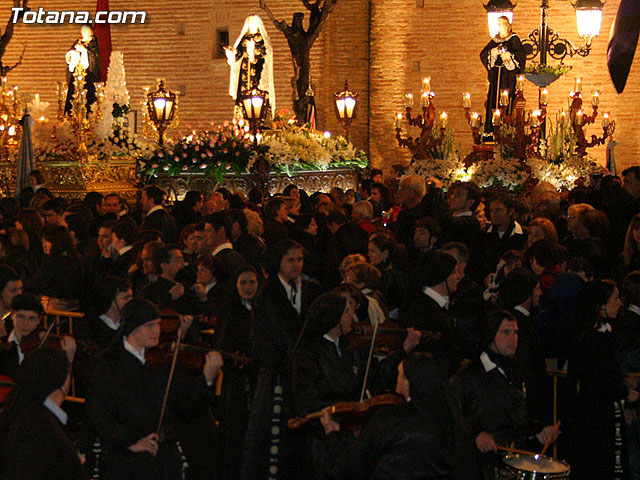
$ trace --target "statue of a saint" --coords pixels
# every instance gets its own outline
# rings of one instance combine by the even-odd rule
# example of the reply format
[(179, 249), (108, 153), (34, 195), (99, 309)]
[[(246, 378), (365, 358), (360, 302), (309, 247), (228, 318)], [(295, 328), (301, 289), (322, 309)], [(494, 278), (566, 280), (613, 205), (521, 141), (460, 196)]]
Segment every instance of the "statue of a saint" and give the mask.
[(236, 106), (240, 107), (242, 91), (255, 88), (268, 92), (266, 107), (268, 112), (275, 110), (275, 93), (273, 77), (273, 52), (271, 42), (263, 23), (258, 15), (250, 15), (246, 20), (240, 35), (232, 47), (224, 47), (228, 63), (231, 68), (230, 76), (229, 93), (236, 102)]
[[(500, 16), (498, 20), (499, 32), (497, 36), (491, 39), (481, 52), (480, 56), (482, 63), (488, 72), (489, 88), (486, 104), (484, 135), (484, 140), (491, 140), (493, 135), (493, 110), (500, 109), (505, 113), (510, 113), (515, 94), (517, 78), (524, 71), (526, 59), (526, 52), (519, 37), (512, 32), (510, 20), (505, 16)], [(500, 93), (506, 90), (509, 92), (509, 103), (506, 108), (500, 105)]]
[(87, 112), (89, 111), (92, 104), (97, 101), (95, 83), (100, 82), (100, 59), (98, 43), (91, 25), (83, 25), (81, 28), (81, 38), (75, 42), (71, 48), (66, 54), (66, 62), (68, 66), (67, 75), (68, 87), (65, 108), (65, 114), (70, 114), (72, 110), (72, 101), (75, 90), (74, 81), (74, 76), (81, 68), (85, 74), (85, 88), (87, 91)]

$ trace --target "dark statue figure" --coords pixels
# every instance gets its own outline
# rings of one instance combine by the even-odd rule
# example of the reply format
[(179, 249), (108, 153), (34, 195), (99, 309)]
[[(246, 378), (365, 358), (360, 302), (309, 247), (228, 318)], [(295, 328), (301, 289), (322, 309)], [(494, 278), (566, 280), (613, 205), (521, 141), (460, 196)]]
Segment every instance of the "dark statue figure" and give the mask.
[(309, 0), (302, 0), (303, 5), (310, 13), (309, 26), (306, 31), (303, 25), (304, 13), (300, 12), (294, 13), (291, 25), (276, 19), (264, 0), (260, 0), (260, 6), (268, 15), (275, 25), (286, 37), (291, 51), (294, 69), (294, 76), (291, 80), (294, 94), (294, 111), (299, 122), (304, 123), (307, 116), (307, 106), (312, 97), (307, 95), (311, 82), (311, 74), (310, 51), (315, 41), (318, 37), (323, 23), (335, 7), (339, 0), (317, 0), (313, 3)]
[(508, 17), (503, 16), (498, 19), (499, 33), (496, 37), (492, 38), (483, 49), (480, 55), (481, 62), (488, 72), (489, 88), (486, 104), (486, 108), (484, 132), (484, 141), (491, 141), (493, 136), (493, 110), (501, 108), (499, 105), (500, 91), (509, 90), (509, 104), (502, 114), (509, 114), (516, 95), (516, 84), (518, 75), (524, 72), (526, 57), (526, 53), (519, 37), (512, 32)]
[(66, 61), (68, 65), (67, 74), (68, 87), (65, 108), (65, 115), (72, 113), (72, 102), (75, 91), (74, 79), (74, 75), (79, 68), (84, 67), (85, 71), (85, 80), (87, 115), (91, 107), (97, 100), (95, 83), (100, 83), (101, 65), (98, 41), (91, 26), (84, 24), (81, 28), (82, 37), (76, 41), (66, 55)]

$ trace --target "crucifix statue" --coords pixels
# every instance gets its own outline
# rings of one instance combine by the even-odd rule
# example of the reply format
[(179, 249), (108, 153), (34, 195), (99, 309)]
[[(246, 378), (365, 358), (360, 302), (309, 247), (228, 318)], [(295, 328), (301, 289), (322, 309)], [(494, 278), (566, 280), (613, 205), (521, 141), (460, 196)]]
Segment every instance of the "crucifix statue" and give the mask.
[(310, 12), (309, 27), (305, 30), (303, 25), (304, 13), (300, 12), (294, 13), (291, 26), (284, 21), (277, 20), (264, 0), (260, 0), (260, 6), (267, 14), (274, 24), (285, 36), (291, 51), (294, 70), (294, 75), (292, 79), (294, 109), (298, 123), (305, 123), (308, 110), (307, 105), (311, 100), (311, 96), (307, 94), (311, 89), (311, 74), (310, 51), (315, 41), (318, 37), (323, 24), (336, 5), (339, 0), (317, 0), (313, 2), (309, 0), (302, 0), (303, 5)]

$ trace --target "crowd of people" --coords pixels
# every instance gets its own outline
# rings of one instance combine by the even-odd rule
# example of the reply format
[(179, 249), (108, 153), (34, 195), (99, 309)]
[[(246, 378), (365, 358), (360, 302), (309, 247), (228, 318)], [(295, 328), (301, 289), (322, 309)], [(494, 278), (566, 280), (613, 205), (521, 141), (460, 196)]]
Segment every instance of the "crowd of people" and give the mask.
[[(0, 468), (0, 479), (106, 479), (483, 479), (505, 478), (504, 449), (539, 452), (552, 446), (576, 479), (640, 479), (640, 427), (638, 413), (640, 366), (640, 167), (630, 167), (622, 175), (593, 177), (590, 185), (560, 194), (544, 181), (515, 195), (499, 188), (482, 190), (470, 182), (456, 182), (445, 190), (437, 180), (411, 175), (383, 181), (382, 172), (374, 169), (355, 191), (306, 192), (294, 185), (268, 198), (262, 192), (192, 191), (170, 205), (159, 186), (144, 186), (134, 206), (116, 194), (88, 193), (82, 201), (53, 197), (39, 171), (32, 172), (32, 186), (15, 198), (0, 198)], [(51, 311), (81, 312), (66, 325), (45, 329), (43, 318)], [(562, 373), (555, 395), (550, 370)], [(70, 388), (81, 404), (69, 404)]]

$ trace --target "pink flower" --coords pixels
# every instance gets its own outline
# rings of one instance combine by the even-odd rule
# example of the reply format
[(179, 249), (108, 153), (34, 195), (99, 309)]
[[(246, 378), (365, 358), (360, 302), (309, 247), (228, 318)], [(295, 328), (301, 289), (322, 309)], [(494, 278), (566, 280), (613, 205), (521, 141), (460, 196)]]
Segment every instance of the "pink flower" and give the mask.
[(210, 157), (214, 156), (213, 155), (213, 154), (210, 150), (206, 150), (206, 155)]
[(206, 158), (206, 154), (205, 153), (201, 153), (200, 155), (202, 159), (203, 157), (203, 159)]
[(227, 163), (225, 167), (228, 171), (229, 170), (231, 169), (231, 164)]
[(222, 141), (219, 140), (217, 143), (217, 146), (220, 147), (222, 146)]
[(161, 158), (165, 157), (164, 156), (163, 152), (158, 152), (157, 156)]
[(226, 154), (228, 153), (228, 149), (226, 147), (224, 150), (223, 148), (223, 153)]
[(183, 153), (182, 154), (182, 158), (187, 158), (187, 153), (185, 152)]
[(236, 156), (240, 156), (241, 152), (240, 151), (236, 151), (236, 155), (235, 153)]
[(234, 140), (234, 142), (232, 142), (232, 146), (234, 149), (237, 145), (237, 144)]
[(164, 165), (162, 168), (162, 170), (166, 172), (167, 171), (169, 170), (169, 166), (168, 165)]
[(151, 165), (151, 168), (155, 169), (158, 168), (158, 164), (156, 163), (155, 163)]
[(200, 169), (206, 169), (207, 165), (205, 163), (201, 163), (203, 164), (200, 164)]
[(197, 153), (200, 149), (199, 145), (196, 145), (194, 148), (194, 149)]
[(192, 161), (194, 164), (197, 163), (198, 159), (195, 157), (191, 159), (193, 160)]
[(184, 171), (188, 170), (188, 165), (183, 165), (182, 168), (183, 172)]

